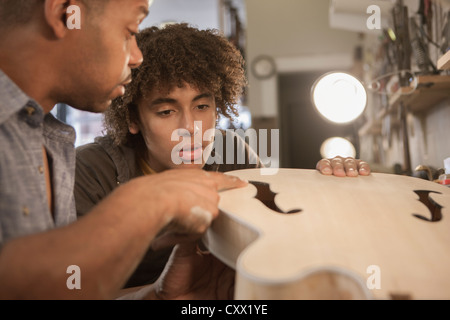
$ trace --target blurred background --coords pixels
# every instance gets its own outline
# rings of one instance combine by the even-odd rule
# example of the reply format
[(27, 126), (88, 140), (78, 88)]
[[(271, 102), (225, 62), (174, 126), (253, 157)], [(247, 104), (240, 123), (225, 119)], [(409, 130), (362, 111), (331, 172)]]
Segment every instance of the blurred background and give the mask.
[[(443, 159), (450, 157), (450, 76), (449, 70), (450, 27), (450, 3), (444, 0), (202, 0), (154, 0), (150, 8), (150, 14), (140, 27), (159, 26), (176, 22), (186, 22), (201, 29), (220, 29), (241, 51), (245, 59), (249, 83), (241, 102), (241, 117), (232, 123), (221, 120), (220, 128), (278, 129), (280, 134), (280, 167), (313, 169), (320, 158), (330, 155), (349, 155), (366, 160), (371, 164), (373, 171), (415, 175), (425, 172), (427, 178), (436, 174), (443, 166)], [(360, 81), (366, 94), (362, 113), (352, 120), (344, 123), (334, 123), (320, 114), (312, 97), (313, 89), (321, 76), (334, 71), (339, 71), (353, 76)], [(65, 105), (59, 105), (53, 110), (58, 117), (74, 126), (77, 132), (77, 145), (88, 143), (102, 133), (101, 116), (76, 111)], [(346, 108), (346, 102), (341, 106), (331, 94), (340, 90), (349, 97), (355, 89), (342, 86), (342, 90), (327, 89), (319, 95), (335, 102), (332, 107), (339, 111)], [(331, 145), (324, 146), (325, 141), (339, 141), (337, 149), (330, 152)]]

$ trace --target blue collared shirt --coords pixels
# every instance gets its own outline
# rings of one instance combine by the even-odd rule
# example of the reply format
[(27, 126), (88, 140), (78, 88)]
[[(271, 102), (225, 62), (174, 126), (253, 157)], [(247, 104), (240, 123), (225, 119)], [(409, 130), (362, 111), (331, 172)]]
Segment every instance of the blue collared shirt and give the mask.
[[(74, 148), (75, 132), (73, 128), (57, 120), (50, 114), (44, 114), (42, 107), (23, 92), (0, 69), (0, 240), (0, 248), (4, 242), (13, 238), (49, 230), (61, 226), (67, 225), (76, 219), (75, 205), (73, 192), (75, 167), (75, 152)], [(53, 195), (54, 216), (52, 216), (48, 203), (46, 181), (43, 156), (43, 145), (47, 149), (51, 171)]]

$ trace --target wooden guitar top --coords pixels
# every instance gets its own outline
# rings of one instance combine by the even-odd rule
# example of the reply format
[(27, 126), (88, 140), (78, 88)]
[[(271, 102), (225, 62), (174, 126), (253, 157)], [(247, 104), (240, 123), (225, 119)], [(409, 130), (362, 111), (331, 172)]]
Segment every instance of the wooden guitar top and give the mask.
[(205, 244), (214, 255), (236, 270), (235, 299), (450, 299), (450, 188), (418, 178), (373, 172), (370, 176), (348, 177), (325, 176), (315, 170), (295, 169), (280, 169), (276, 175), (262, 175), (260, 169), (246, 169), (226, 173), (251, 181), (247, 187), (222, 192), (219, 206), (221, 213), (208, 230), (204, 237)]

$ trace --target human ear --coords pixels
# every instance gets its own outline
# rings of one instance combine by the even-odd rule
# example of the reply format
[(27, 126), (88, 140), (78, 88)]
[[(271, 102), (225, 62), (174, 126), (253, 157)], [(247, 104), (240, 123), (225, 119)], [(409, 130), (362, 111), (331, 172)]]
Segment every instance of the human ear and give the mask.
[(67, 9), (71, 4), (76, 2), (73, 0), (46, 0), (44, 6), (44, 10), (46, 22), (53, 31), (55, 36), (58, 38), (63, 38), (67, 34), (68, 30), (66, 23), (67, 23)]
[(130, 122), (129, 127), (129, 132), (132, 134), (138, 134), (140, 131), (139, 126), (134, 122)]

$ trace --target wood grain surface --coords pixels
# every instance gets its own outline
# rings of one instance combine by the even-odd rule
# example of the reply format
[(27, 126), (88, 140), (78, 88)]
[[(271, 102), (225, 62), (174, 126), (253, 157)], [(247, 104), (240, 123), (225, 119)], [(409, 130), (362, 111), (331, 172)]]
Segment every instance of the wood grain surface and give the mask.
[(254, 182), (244, 188), (222, 192), (219, 206), (222, 212), (206, 233), (204, 241), (209, 250), (221, 260), (236, 270), (235, 299), (450, 299), (450, 188), (422, 179), (391, 174), (373, 173), (369, 177), (344, 178), (323, 175), (315, 170), (293, 169), (280, 169), (276, 175), (261, 175), (260, 169), (246, 169), (226, 173)]

